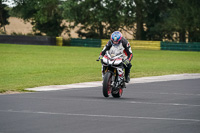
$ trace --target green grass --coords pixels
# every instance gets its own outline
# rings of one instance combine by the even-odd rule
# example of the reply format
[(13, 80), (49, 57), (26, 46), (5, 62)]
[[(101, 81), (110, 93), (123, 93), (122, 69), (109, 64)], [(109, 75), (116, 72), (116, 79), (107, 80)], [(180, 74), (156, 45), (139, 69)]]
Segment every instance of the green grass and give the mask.
[[(96, 62), (96, 58), (97, 59), (102, 48), (69, 47), (47, 46), (25, 45), (4, 44), (0, 44), (0, 92), (11, 91), (22, 91), (26, 88), (48, 85), (55, 85), (68, 84), (82, 82), (93, 81), (97, 81), (101, 80), (101, 66), (100, 62)], [(132, 62), (133, 66), (131, 70), (131, 77), (138, 77), (151, 76), (172, 74), (185, 73), (200, 73), (200, 53), (198, 52), (169, 51), (157, 51), (137, 50), (133, 50), (134, 56)]]

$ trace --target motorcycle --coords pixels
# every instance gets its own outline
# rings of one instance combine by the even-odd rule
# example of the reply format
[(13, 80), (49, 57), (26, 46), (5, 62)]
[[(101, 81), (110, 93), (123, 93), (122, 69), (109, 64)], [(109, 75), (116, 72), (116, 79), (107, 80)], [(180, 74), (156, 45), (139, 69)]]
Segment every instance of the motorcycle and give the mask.
[[(121, 97), (123, 92), (123, 88), (126, 88), (124, 76), (124, 70), (123, 72), (124, 66), (123, 61), (123, 55), (122, 53), (116, 54), (118, 55), (112, 54), (108, 51), (107, 51), (103, 58), (102, 57), (101, 62), (104, 68), (104, 74), (105, 72), (103, 79), (103, 87), (102, 89), (104, 97), (109, 97), (110, 95), (110, 94), (115, 98), (119, 98)], [(99, 61), (100, 61), (100, 59), (96, 60)]]

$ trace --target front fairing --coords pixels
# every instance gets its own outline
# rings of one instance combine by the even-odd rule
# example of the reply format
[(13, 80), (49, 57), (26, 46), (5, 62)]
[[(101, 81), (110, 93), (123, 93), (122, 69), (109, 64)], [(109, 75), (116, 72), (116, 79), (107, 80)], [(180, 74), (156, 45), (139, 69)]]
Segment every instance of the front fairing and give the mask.
[(110, 55), (108, 52), (103, 58), (102, 62), (107, 65), (110, 65), (117, 66), (121, 64), (123, 60), (123, 54), (115, 55)]
[(106, 58), (103, 58), (103, 63), (107, 64), (108, 65), (118, 65), (122, 63), (122, 59), (114, 60), (110, 60)]

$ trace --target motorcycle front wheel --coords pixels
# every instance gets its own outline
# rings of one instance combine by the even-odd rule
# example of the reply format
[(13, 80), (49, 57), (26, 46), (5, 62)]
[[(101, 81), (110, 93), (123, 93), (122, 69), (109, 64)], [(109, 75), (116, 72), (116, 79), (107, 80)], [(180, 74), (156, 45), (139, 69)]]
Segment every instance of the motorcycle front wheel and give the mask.
[(109, 97), (109, 96), (111, 93), (111, 84), (112, 74), (109, 72), (107, 72), (104, 77), (103, 84), (103, 93), (104, 97)]
[(112, 92), (112, 96), (115, 98), (120, 98), (122, 95), (123, 91), (124, 90), (120, 87), (117, 93), (116, 94)]

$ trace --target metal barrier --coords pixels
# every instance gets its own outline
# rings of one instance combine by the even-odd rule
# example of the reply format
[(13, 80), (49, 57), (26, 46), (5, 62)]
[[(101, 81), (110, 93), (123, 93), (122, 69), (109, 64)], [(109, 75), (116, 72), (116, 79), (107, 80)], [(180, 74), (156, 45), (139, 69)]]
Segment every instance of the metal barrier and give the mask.
[(56, 39), (55, 37), (41, 36), (23, 36), (7, 35), (0, 35), (0, 43), (16, 44), (26, 44), (41, 45), (56, 45)]
[[(153, 50), (168, 50), (187, 51), (200, 51), (200, 42), (184, 43), (168, 42), (154, 41), (150, 41), (132, 40), (128, 40), (130, 44), (133, 49)], [(24, 44), (43, 45), (56, 45), (61, 46), (63, 45), (63, 41), (61, 37), (57, 37), (39, 36), (24, 36), (4, 35), (0, 35), (0, 43), (17, 44)], [(72, 38), (70, 41), (70, 45), (72, 46), (91, 47), (102, 47), (102, 48), (108, 43), (109, 39), (88, 39)]]
[(72, 38), (70, 42), (71, 47), (72, 46), (76, 46), (89, 47), (101, 47), (101, 39), (86, 39)]
[(133, 49), (137, 49), (152, 50), (160, 50), (160, 41), (148, 41), (134, 40), (128, 40)]
[[(133, 40), (128, 40), (130, 44), (133, 49), (140, 49), (155, 50), (160, 50), (160, 41), (147, 41)], [(110, 39), (102, 39), (102, 43), (101, 46), (102, 48), (106, 45), (109, 40)]]
[[(186, 51), (200, 51), (200, 42), (183, 43), (169, 42), (153, 41), (149, 41), (133, 40), (128, 40), (133, 50), (135, 49), (148, 50), (169, 50)], [(102, 48), (106, 45), (109, 40), (110, 39), (102, 39), (102, 43), (101, 46)]]
[(196, 42), (184, 43), (168, 42), (161, 42), (161, 50), (170, 50), (185, 51), (200, 51), (200, 42)]
[(63, 46), (63, 38), (61, 37), (56, 37), (56, 45), (59, 46)]
[(101, 42), (101, 46), (102, 48), (108, 43), (109, 39), (102, 39)]

